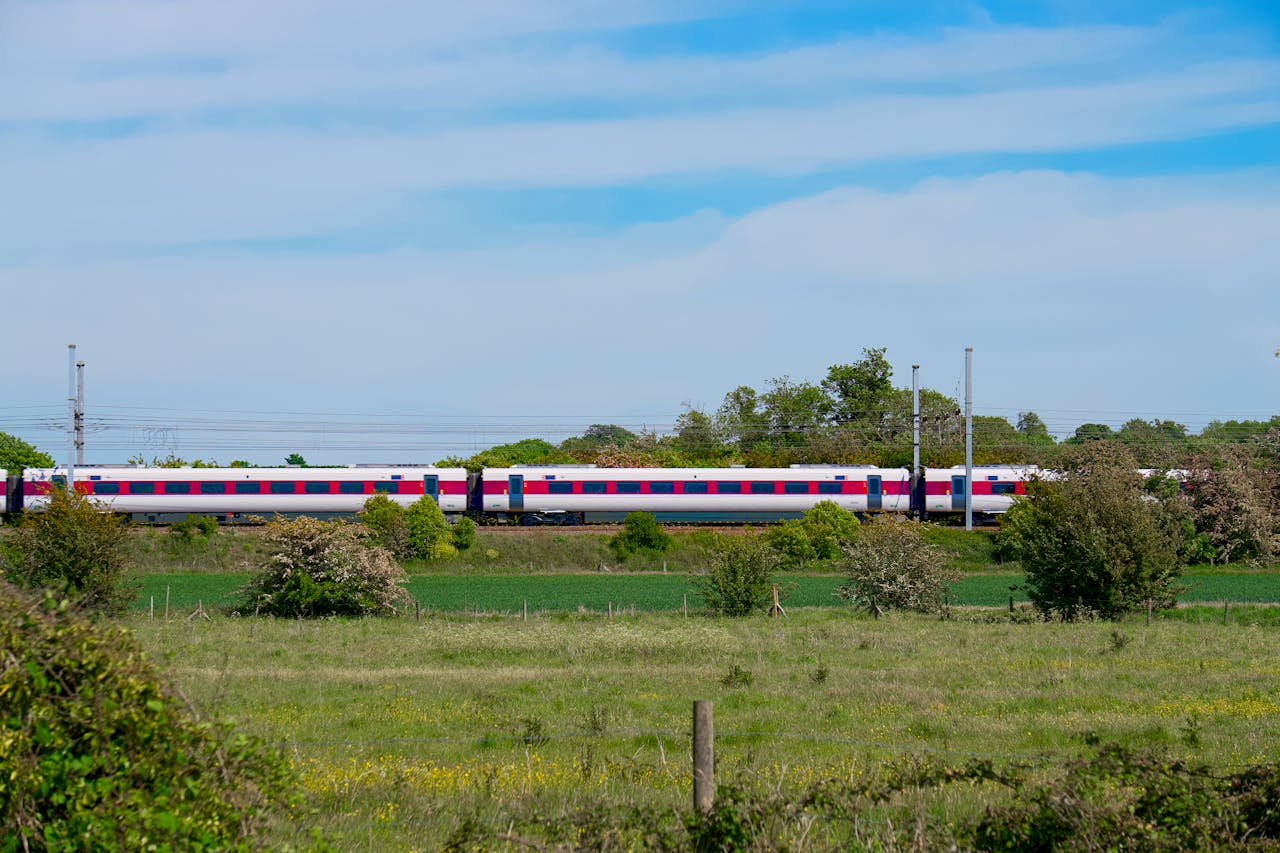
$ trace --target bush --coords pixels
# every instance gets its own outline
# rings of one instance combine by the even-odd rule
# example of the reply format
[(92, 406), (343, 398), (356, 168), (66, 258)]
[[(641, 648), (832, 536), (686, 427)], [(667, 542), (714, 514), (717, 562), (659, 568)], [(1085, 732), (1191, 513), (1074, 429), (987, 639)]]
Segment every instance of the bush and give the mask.
[(462, 517), (455, 522), (452, 529), (452, 543), (458, 551), (465, 551), (474, 545), (476, 540), (476, 524), (470, 518)]
[(1040, 613), (1070, 620), (1094, 614), (1110, 619), (1145, 607), (1148, 601), (1158, 608), (1172, 607), (1180, 590), (1176, 583), (1182, 569), (1182, 528), (1177, 508), (1143, 493), (1134, 458), (1118, 443), (1096, 441), (1069, 448), (1059, 461), (1061, 467), (1054, 479), (1033, 479), (1027, 483), (1027, 493), (1001, 519), (1001, 538), (1017, 556), (1026, 572), (1028, 596)]
[(120, 521), (83, 494), (55, 488), (49, 495), (48, 504), (42, 512), (26, 512), (12, 537), (4, 559), (6, 577), (21, 587), (54, 589), (86, 608), (114, 613), (122, 611), (132, 599), (134, 591), (123, 582), (127, 567), (124, 549), (124, 530)]
[(410, 556), (422, 559), (441, 559), (457, 555), (457, 550), (453, 544), (453, 536), (448, 523), (436, 500), (429, 496), (425, 495), (407, 509), (405, 513), (407, 550)]
[(669, 549), (672, 543), (672, 538), (662, 530), (653, 514), (642, 511), (633, 511), (625, 517), (622, 528), (608, 543), (619, 559), (625, 559), (633, 553), (644, 552), (659, 554)]
[(183, 521), (171, 524), (169, 528), (170, 535), (186, 542), (193, 542), (200, 538), (206, 539), (213, 536), (218, 528), (217, 520), (210, 516), (197, 516), (189, 513)]
[(943, 606), (949, 586), (959, 579), (959, 573), (945, 567), (943, 552), (926, 541), (920, 524), (903, 518), (885, 515), (877, 518), (864, 528), (857, 543), (848, 549), (841, 564), (849, 576), (848, 582), (837, 589), (836, 594), (878, 616), (887, 609), (902, 609), (923, 612), (936, 612)]
[(304, 517), (291, 520), (278, 520), (268, 525), (263, 540), (266, 557), (256, 576), (237, 592), (244, 597), (243, 608), (278, 616), (293, 617), (396, 615), (397, 606), (409, 598), (402, 585), (406, 576), (386, 549), (368, 542), (370, 534), (362, 527), (338, 521), (326, 522)]
[(403, 559), (411, 556), (408, 549), (408, 531), (404, 508), (384, 494), (379, 493), (372, 496), (366, 501), (360, 515), (361, 521), (372, 533), (372, 541), (385, 548), (398, 558)]
[(0, 723), (0, 820), (4, 850), (255, 850), (270, 846), (261, 834), (273, 813), (300, 802), (297, 784), (283, 758), (226, 728), (197, 719), (186, 704), (164, 685), (127, 632), (79, 616), (47, 595), (39, 601), (0, 581), (0, 691), (4, 709)]
[(841, 507), (833, 501), (822, 501), (804, 513), (800, 519), (791, 520), (771, 528), (765, 535), (768, 542), (779, 554), (783, 568), (798, 569), (815, 560), (830, 560), (838, 558), (856, 540), (860, 524), (854, 513)]
[(706, 573), (691, 577), (691, 583), (711, 611), (730, 616), (743, 616), (765, 608), (772, 603), (773, 574), (778, 564), (778, 554), (759, 537), (748, 535), (722, 536), (708, 557), (709, 563)]

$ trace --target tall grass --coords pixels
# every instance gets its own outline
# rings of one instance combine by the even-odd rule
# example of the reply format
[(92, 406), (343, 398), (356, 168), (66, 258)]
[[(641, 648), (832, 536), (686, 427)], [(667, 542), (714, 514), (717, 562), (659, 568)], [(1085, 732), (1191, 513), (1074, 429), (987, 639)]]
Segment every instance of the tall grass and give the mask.
[[(1275, 664), (1275, 622), (1253, 626), (1187, 621), (1064, 624), (954, 621), (899, 615), (873, 620), (834, 610), (793, 612), (790, 618), (729, 620), (671, 615), (539, 615), (305, 622), (215, 616), (214, 621), (131, 617), (128, 624), (192, 699), (289, 751), (314, 799), (312, 820), (342, 849), (436, 849), (470, 825), (481, 827), (491, 841), (515, 826), (536, 837), (540, 820), (638, 809), (653, 813), (685, 807), (690, 797), (689, 736), (692, 699), (715, 701), (719, 780), (791, 792), (822, 779), (865, 779), (889, 762), (924, 756), (959, 762), (983, 755), (1011, 761), (1070, 755), (1099, 740), (1164, 749), (1178, 757), (1226, 768), (1280, 755), (1280, 665)], [(981, 808), (983, 791), (948, 792), (934, 807), (952, 815)]]

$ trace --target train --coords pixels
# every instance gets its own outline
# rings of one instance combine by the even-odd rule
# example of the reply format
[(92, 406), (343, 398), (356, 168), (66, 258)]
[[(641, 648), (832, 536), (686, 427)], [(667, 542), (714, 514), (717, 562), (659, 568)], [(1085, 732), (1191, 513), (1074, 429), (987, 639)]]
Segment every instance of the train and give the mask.
[[(188, 515), (210, 516), (225, 524), (247, 523), (278, 515), (329, 518), (355, 515), (377, 493), (406, 506), (429, 495), (449, 518), (469, 515), (485, 522), (563, 525), (622, 521), (630, 511), (648, 511), (664, 522), (765, 523), (795, 518), (821, 501), (832, 501), (853, 513), (912, 513), (922, 517), (963, 513), (970, 489), (973, 514), (989, 517), (1006, 511), (1024, 490), (1032, 467), (974, 466), (971, 485), (965, 467), (927, 468), (914, 483), (909, 469), (830, 465), (793, 465), (787, 468), (602, 468), (591, 465), (521, 465), (470, 472), (463, 468), (410, 465), (355, 465), (340, 467), (212, 468), (164, 468), (129, 465), (77, 466), (73, 472), (75, 488), (113, 512), (137, 522), (161, 524), (182, 520)], [(8, 516), (26, 509), (40, 511), (53, 488), (66, 488), (66, 468), (29, 469), (8, 478), (3, 509)]]

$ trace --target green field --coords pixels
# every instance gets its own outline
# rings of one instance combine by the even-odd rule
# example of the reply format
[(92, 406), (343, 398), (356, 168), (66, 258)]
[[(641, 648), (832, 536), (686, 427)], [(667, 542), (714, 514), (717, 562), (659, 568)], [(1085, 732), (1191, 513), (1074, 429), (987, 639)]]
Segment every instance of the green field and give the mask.
[[(1275, 654), (1278, 628), (1177, 621), (1066, 624), (997, 622), (970, 616), (954, 620), (891, 614), (877, 621), (845, 610), (795, 610), (789, 619), (722, 619), (674, 614), (507, 616), (305, 621), (214, 616), (212, 621), (131, 616), (126, 622), (189, 698), (286, 750), (301, 774), (315, 811), (295, 819), (295, 828), (318, 826), (339, 850), (434, 850), (468, 825), (479, 840), (465, 849), (530, 849), (566, 825), (580, 826), (637, 810), (646, 815), (687, 808), (690, 797), (689, 731), (693, 699), (715, 702), (719, 782), (791, 797), (824, 780), (864, 781), (901, 762), (922, 759), (960, 765), (977, 758), (1037, 762), (1082, 754), (1094, 742), (1118, 742), (1225, 769), (1280, 758), (1280, 665)], [(922, 821), (944, 836), (951, 823), (976, 812), (999, 793), (967, 784), (903, 798), (839, 824), (797, 822), (773, 835), (795, 850), (909, 844), (910, 827)], [(510, 597), (528, 587), (490, 587)]]
[[(607, 611), (611, 604), (615, 610), (676, 611), (683, 609), (686, 595), (690, 609), (700, 605), (685, 575), (672, 573), (616, 574), (523, 574), (511, 575), (411, 575), (407, 589), (427, 611), (512, 613), (522, 611), (526, 603), (530, 611)], [(136, 609), (149, 609), (153, 595), (156, 607), (162, 611), (167, 587), (171, 609), (192, 609), (201, 601), (208, 607), (231, 607), (234, 603), (233, 591), (249, 577), (241, 573), (196, 572), (142, 575)], [(1181, 598), (1185, 602), (1280, 603), (1280, 573), (1228, 575), (1218, 573), (1187, 575), (1184, 581), (1192, 586)], [(1022, 582), (1021, 574), (979, 574), (966, 577), (954, 588), (956, 605), (996, 607), (1009, 604), (1010, 588)], [(840, 607), (832, 592), (843, 581), (833, 575), (781, 575), (778, 582), (787, 593), (784, 604), (789, 607)], [(1025, 592), (1015, 591), (1015, 601), (1026, 602)]]

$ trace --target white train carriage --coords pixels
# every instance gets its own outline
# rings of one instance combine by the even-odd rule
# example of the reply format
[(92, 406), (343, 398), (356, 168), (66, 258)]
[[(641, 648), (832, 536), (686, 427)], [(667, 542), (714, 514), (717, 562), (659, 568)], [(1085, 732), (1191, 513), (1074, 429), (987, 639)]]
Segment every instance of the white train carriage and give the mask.
[[(223, 521), (235, 521), (260, 516), (303, 514), (323, 518), (355, 514), (374, 494), (384, 494), (405, 507), (427, 495), (435, 498), (445, 513), (461, 513), (467, 509), (467, 472), (461, 468), (437, 468), (430, 466), (352, 466), (336, 468), (153, 468), (133, 466), (84, 466), (75, 468), (75, 488), (114, 512), (152, 523), (179, 520), (190, 514), (214, 516)], [(66, 468), (25, 470), (22, 488), (24, 506), (41, 509), (51, 488), (65, 488)]]
[(773, 521), (799, 516), (820, 501), (830, 500), (849, 510), (907, 512), (910, 500), (910, 473), (905, 469), (885, 469), (859, 466), (799, 465), (788, 468), (597, 468), (593, 466), (519, 466), (483, 470), (481, 508), (485, 513), (506, 513), (523, 521), (615, 521), (638, 509), (652, 513), (661, 521)]
[[(1037, 469), (1032, 466), (973, 466), (972, 512), (983, 514), (997, 514), (1005, 512), (1011, 507), (1016, 496), (1025, 494), (1025, 482)], [(927, 513), (938, 514), (964, 513), (968, 486), (965, 465), (948, 468), (930, 468), (925, 471), (924, 508)]]

